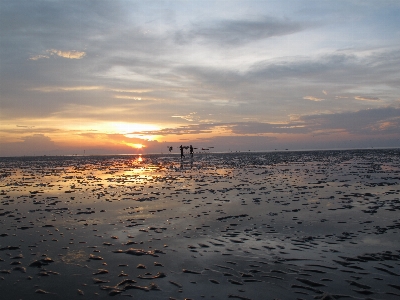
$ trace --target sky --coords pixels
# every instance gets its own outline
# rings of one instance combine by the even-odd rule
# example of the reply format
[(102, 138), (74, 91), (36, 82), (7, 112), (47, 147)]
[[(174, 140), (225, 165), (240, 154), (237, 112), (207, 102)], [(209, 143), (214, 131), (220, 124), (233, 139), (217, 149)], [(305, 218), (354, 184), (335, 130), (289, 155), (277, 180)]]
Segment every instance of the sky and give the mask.
[(172, 153), (178, 153), (178, 145), (193, 145), (197, 151), (253, 151), (400, 147), (400, 1), (336, 0), (241, 0), (172, 0), (168, 1), (88, 0), (83, 1), (29, 0), (0, 0), (0, 156), (168, 153), (168, 147), (173, 147)]

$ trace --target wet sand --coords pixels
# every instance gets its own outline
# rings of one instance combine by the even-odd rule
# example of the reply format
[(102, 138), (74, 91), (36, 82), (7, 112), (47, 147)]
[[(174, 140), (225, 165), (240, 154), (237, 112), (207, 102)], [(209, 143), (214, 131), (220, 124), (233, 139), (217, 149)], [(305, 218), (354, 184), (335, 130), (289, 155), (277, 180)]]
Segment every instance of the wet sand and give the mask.
[(195, 154), (194, 159), (186, 158), (182, 161), (178, 155), (5, 158), (0, 158), (0, 286), (3, 299), (93, 299), (115, 297), (144, 299), (400, 299), (400, 150), (350, 150), (335, 151), (211, 154)]

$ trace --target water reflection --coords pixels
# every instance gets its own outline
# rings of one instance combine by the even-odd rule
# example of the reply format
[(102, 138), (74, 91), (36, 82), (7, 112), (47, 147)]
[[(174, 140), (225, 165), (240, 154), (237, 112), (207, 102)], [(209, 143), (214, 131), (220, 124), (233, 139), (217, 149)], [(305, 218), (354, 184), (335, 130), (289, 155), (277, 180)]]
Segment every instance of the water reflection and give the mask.
[[(115, 276), (131, 258), (119, 253), (119, 249), (163, 249), (157, 259), (161, 263), (165, 262), (165, 270), (172, 281), (185, 282), (187, 274), (183, 274), (181, 265), (169, 264), (170, 260), (190, 262), (189, 268), (198, 270), (201, 263), (210, 268), (227, 263), (224, 254), (230, 254), (238, 263), (230, 266), (237, 275), (250, 260), (267, 262), (254, 267), (253, 280), (265, 281), (265, 276), (278, 268), (285, 268), (285, 279), (293, 283), (300, 272), (304, 272), (304, 259), (316, 260), (330, 268), (324, 275), (342, 289), (347, 288), (333, 281), (341, 278), (342, 268), (331, 268), (345, 257), (342, 267), (348, 266), (347, 257), (363, 270), (364, 282), (373, 282), (377, 272), (382, 270), (381, 258), (386, 258), (386, 268), (393, 271), (396, 266), (393, 254), (399, 247), (396, 237), (398, 231), (399, 189), (398, 176), (399, 152), (386, 156), (380, 151), (355, 154), (351, 152), (315, 153), (218, 154), (196, 155), (195, 160), (187, 158), (181, 161), (178, 155), (67, 158), (32, 160), (0, 160), (0, 212), (1, 236), (4, 264), (11, 262), (7, 254), (14, 247), (21, 255), (21, 265), (27, 266), (34, 260), (42, 260), (44, 254), (54, 259), (53, 267), (61, 272), (58, 276), (48, 272), (52, 281), (47, 286), (49, 292), (72, 290), (68, 298), (74, 298), (77, 289), (82, 287), (75, 274), (80, 274), (79, 281), (92, 282), (94, 273), (104, 270), (101, 278), (113, 285), (121, 280)], [(36, 289), (38, 269), (30, 267), (25, 274), (12, 271), (1, 280), (4, 288), (19, 294), (19, 289), (31, 293)], [(85, 285), (85, 294), (104, 293), (97, 284)], [(358, 258), (365, 253), (374, 253), (376, 259), (363, 262)], [(135, 278), (143, 274), (141, 269), (129, 268), (129, 274)], [(309, 270), (310, 283), (321, 280), (314, 271)], [(384, 285), (395, 283), (396, 277), (385, 275)], [(168, 298), (163, 289), (157, 292), (163, 298)], [(156, 273), (160, 269), (154, 265), (149, 271)], [(101, 254), (104, 260), (92, 259)], [(145, 257), (136, 260), (154, 261)], [(35, 280), (25, 281), (29, 275)], [(62, 290), (66, 280), (68, 289)], [(370, 153), (368, 158), (361, 156)]]
[(193, 158), (190, 158), (189, 162), (182, 160), (180, 162), (180, 170), (184, 170), (186, 166), (187, 169), (191, 168), (189, 169), (193, 169), (194, 162)]

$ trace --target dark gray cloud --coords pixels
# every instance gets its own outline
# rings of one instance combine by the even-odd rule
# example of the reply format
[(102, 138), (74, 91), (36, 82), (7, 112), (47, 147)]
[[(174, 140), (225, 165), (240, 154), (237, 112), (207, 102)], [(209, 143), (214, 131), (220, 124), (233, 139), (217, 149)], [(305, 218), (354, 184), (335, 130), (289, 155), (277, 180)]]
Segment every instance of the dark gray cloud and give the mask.
[[(298, 120), (280, 124), (260, 122), (236, 122), (196, 124), (176, 127), (177, 128), (167, 128), (157, 131), (148, 131), (140, 133), (147, 135), (190, 135), (207, 133), (211, 133), (215, 129), (220, 128), (236, 135), (251, 135), (274, 134), (284, 133), (289, 134), (308, 134), (322, 132), (329, 134), (329, 131), (342, 130), (352, 134), (388, 134), (399, 133), (400, 119), (400, 108), (390, 107), (362, 110), (354, 112), (347, 112), (326, 114), (306, 115), (299, 117)], [(139, 132), (133, 132), (133, 134), (138, 134)]]
[(0, 15), (1, 32), (27, 39), (34, 38), (42, 43), (48, 41), (52, 42), (55, 40), (68, 42), (80, 40), (84, 37), (96, 37), (96, 34), (101, 34), (118, 25), (119, 21), (124, 21), (128, 12), (123, 9), (120, 1), (103, 1), (89, 0), (85, 1), (73, 0), (62, 0), (58, 1), (38, 0), (33, 2), (28, 0), (23, 0), (19, 1), (2, 1)]
[(400, 139), (400, 108), (390, 107), (383, 107), (385, 108), (380, 108), (356, 111), (357, 112), (347, 112), (332, 114), (310, 115), (301, 117), (300, 120), (304, 122), (312, 131), (322, 130), (343, 129), (350, 133), (357, 134), (398, 134)]
[[(40, 55), (47, 55), (46, 50), (53, 49), (84, 51), (91, 41), (99, 39), (112, 28), (118, 25), (118, 21), (127, 17), (118, 0), (113, 2), (105, 1), (40, 1), (22, 1), (2, 1), (0, 12), (0, 22), (1, 46), (0, 57), (3, 62), (2, 66), (7, 72), (7, 79), (31, 79), (33, 75), (48, 79), (57, 77), (50, 77), (48, 73), (43, 71), (48, 69), (40, 70), (27, 68), (27, 59)], [(68, 73), (68, 65), (63, 62), (53, 67)]]
[(251, 20), (225, 20), (216, 22), (212, 25), (198, 24), (194, 24), (192, 29), (185, 31), (176, 32), (175, 38), (178, 43), (186, 44), (198, 40), (220, 45), (237, 46), (251, 42), (276, 36), (280, 36), (292, 34), (303, 30), (308, 26), (304, 23), (295, 22), (290, 20), (278, 19), (271, 17), (260, 18)]
[(58, 148), (55, 142), (51, 140), (51, 138), (43, 134), (33, 134), (31, 135), (26, 135), (21, 138), (21, 141), (9, 143), (2, 143), (0, 150), (0, 156), (10, 156), (33, 155), (39, 155), (48, 154)]
[(274, 79), (283, 78), (303, 78), (305, 79), (316, 76), (321, 76), (321, 74), (332, 74), (332, 72), (342, 73), (346, 71), (342, 67), (353, 69), (359, 65), (357, 58), (354, 54), (338, 53), (333, 53), (333, 54), (316, 57), (285, 57), (284, 59), (280, 58), (273, 60), (262, 61), (253, 65), (247, 75), (254, 80)]
[(271, 149), (271, 145), (276, 143), (279, 139), (277, 137), (261, 136), (235, 135), (237, 136), (222, 136), (207, 138), (201, 138), (196, 141), (196, 146), (215, 147), (210, 149), (212, 151), (235, 151), (238, 149), (242, 149), (242, 151), (257, 151)]
[(14, 125), (6, 129), (7, 128), (2, 128), (2, 132), (10, 134), (23, 135), (42, 135), (46, 133), (55, 133), (59, 131), (60, 130), (55, 128), (49, 127), (34, 126), (24, 125)]
[[(240, 116), (247, 117), (252, 116), (260, 120), (263, 114), (271, 116), (271, 114), (283, 117), (289, 110), (301, 114), (307, 114), (311, 111), (319, 110), (324, 111), (340, 111), (341, 105), (346, 105), (346, 110), (355, 111), (368, 107), (372, 108), (396, 102), (399, 96), (394, 91), (400, 92), (398, 83), (399, 73), (393, 66), (400, 63), (400, 55), (391, 49), (375, 51), (359, 52), (355, 50), (342, 51), (311, 57), (287, 57), (261, 61), (252, 65), (246, 72), (232, 69), (222, 69), (206, 67), (190, 66), (180, 68), (177, 72), (202, 84), (193, 86), (190, 91), (190, 96), (200, 101), (208, 102), (212, 99), (224, 99), (231, 104), (238, 104), (234, 106), (225, 106), (226, 112), (233, 115), (233, 120)], [(315, 99), (324, 99), (324, 101), (316, 102), (304, 100), (308, 97)], [(391, 63), (384, 63), (383, 52), (387, 54)], [(362, 99), (376, 99), (381, 101), (358, 101)], [(353, 100), (339, 100), (341, 95)]]
[(155, 135), (161, 135), (165, 136), (170, 135), (185, 135), (189, 134), (193, 135), (194, 134), (211, 133), (213, 129), (219, 126), (224, 126), (224, 124), (193, 124), (195, 125), (178, 126), (180, 127), (172, 128), (166, 128), (156, 131), (150, 131), (132, 132), (131, 134)]
[(231, 128), (232, 132), (236, 134), (252, 134), (273, 133), (309, 133), (310, 129), (300, 123), (280, 124), (274, 124), (254, 122), (245, 122), (241, 123), (232, 124)]

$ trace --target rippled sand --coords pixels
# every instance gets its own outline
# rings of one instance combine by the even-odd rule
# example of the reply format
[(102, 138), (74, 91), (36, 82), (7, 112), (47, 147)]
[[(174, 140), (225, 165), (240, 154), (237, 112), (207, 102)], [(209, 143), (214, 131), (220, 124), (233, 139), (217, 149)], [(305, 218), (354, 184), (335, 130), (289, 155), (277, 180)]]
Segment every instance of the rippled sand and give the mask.
[(117, 297), (144, 299), (400, 299), (400, 199), (400, 150), (364, 150), (360, 151), (331, 151), (221, 154), (197, 154), (193, 159), (170, 155), (87, 157), (0, 158), (0, 287), (5, 299), (90, 299)]

